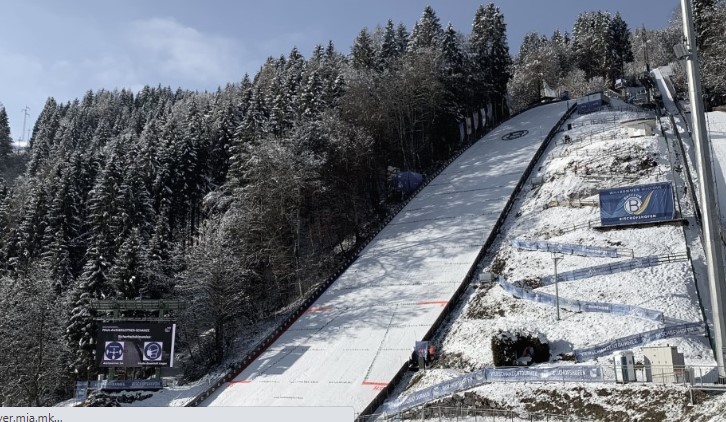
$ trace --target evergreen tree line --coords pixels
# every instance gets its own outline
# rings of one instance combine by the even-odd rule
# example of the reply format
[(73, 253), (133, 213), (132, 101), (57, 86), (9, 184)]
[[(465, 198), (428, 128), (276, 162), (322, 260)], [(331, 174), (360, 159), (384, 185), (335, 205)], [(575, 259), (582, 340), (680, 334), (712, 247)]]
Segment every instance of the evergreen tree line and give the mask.
[(571, 34), (557, 30), (549, 37), (536, 33), (528, 33), (521, 44), (519, 53), (514, 60), (513, 76), (509, 84), (510, 104), (513, 110), (520, 110), (542, 99), (545, 87), (561, 92), (568, 91), (571, 98), (614, 87), (617, 79), (629, 79), (633, 84), (637, 75), (626, 64), (634, 62), (632, 33), (618, 11), (614, 16), (604, 11), (582, 12), (576, 20)]
[(0, 162), (4, 162), (12, 152), (12, 140), (9, 125), (8, 116), (4, 107), (0, 102)]
[[(674, 81), (678, 90), (687, 91), (685, 67), (677, 61), (672, 46), (683, 42), (683, 23), (681, 6), (674, 9), (669, 25), (658, 29), (637, 28), (632, 32), (618, 12), (612, 17), (608, 12), (598, 11), (581, 13), (576, 20), (571, 34), (557, 30), (550, 37), (535, 33), (527, 34), (514, 61), (512, 75), (508, 88), (511, 110), (516, 111), (541, 100), (544, 86), (549, 87), (557, 91), (569, 91), (571, 98), (613, 87), (617, 79), (625, 79), (630, 86), (638, 86), (638, 78), (653, 68), (670, 64), (674, 70)], [(693, 4), (698, 53), (702, 76), (702, 82), (708, 106), (726, 104), (726, 0), (693, 0)]]
[[(714, 106), (726, 104), (726, 0), (692, 0), (696, 41), (706, 108)], [(673, 10), (669, 24), (665, 28), (654, 30), (643, 28), (635, 31), (632, 38), (636, 69), (642, 69), (646, 67), (646, 61), (650, 63), (651, 68), (663, 65), (670, 64), (674, 72), (672, 79), (678, 91), (687, 92), (686, 70), (683, 61), (677, 61), (672, 46), (684, 43), (684, 30), (681, 5)]]
[(316, 47), (307, 60), (295, 47), (288, 55), (268, 59), (257, 74), (208, 94), (146, 86), (140, 91), (88, 91), (83, 98), (64, 104), (49, 98), (33, 129), (26, 173), (9, 186), (0, 183), (0, 301), (4, 314), (0, 352), (0, 402), (6, 405), (49, 405), (72, 394), (75, 380), (94, 378), (95, 301), (111, 299), (181, 299), (186, 309), (177, 316), (179, 325), (178, 351), (184, 355), (186, 375), (195, 378), (223, 360), (240, 329), (275, 314), (327, 277), (365, 240), (399, 198), (389, 186), (388, 167), (424, 172), (449, 158), (460, 145), (457, 121), (488, 105), (497, 121), (507, 117), (505, 98), (511, 64), (503, 16), (492, 3), (476, 10), (471, 34), (458, 33), (452, 26), (442, 27), (433, 9), (427, 7), (410, 32), (403, 24), (361, 30), (348, 55), (338, 52), (332, 43)]

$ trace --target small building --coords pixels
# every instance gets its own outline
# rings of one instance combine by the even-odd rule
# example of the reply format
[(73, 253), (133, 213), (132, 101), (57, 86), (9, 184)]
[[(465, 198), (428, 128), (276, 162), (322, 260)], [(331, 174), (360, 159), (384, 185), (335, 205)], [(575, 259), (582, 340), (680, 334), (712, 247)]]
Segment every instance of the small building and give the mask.
[(626, 351), (615, 354), (615, 370), (616, 382), (621, 383), (625, 383), (637, 381), (635, 370), (635, 366), (634, 355), (632, 351)]
[(640, 118), (642, 119), (637, 119), (621, 122), (622, 126), (627, 129), (628, 135), (631, 138), (645, 136), (649, 136), (653, 135), (656, 124), (655, 119), (651, 118)]
[(660, 347), (645, 347), (642, 349), (644, 356), (644, 364), (646, 372), (646, 380), (650, 382), (667, 384), (678, 383), (684, 383), (686, 380), (686, 373), (684, 359), (684, 355), (678, 352), (676, 346), (662, 346)]
[(577, 110), (578, 114), (588, 114), (600, 110), (603, 105), (608, 103), (609, 101), (602, 92), (598, 92), (600, 93), (595, 93), (584, 96), (577, 99)]
[(546, 81), (542, 81), (542, 86), (540, 90), (540, 98), (544, 101), (550, 101), (558, 99), (559, 95), (557, 91), (557, 90), (550, 88)]

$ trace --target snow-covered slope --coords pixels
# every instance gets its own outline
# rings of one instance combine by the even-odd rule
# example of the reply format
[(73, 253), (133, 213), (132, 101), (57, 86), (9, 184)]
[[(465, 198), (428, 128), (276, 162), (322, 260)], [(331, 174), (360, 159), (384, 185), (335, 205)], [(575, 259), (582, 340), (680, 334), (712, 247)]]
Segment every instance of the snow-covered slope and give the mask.
[[(669, 123), (664, 124), (665, 138), (658, 131), (652, 136), (630, 138), (619, 122), (635, 117), (622, 110), (606, 110), (583, 116), (574, 115), (568, 122), (574, 129), (559, 134), (538, 164), (538, 174), (533, 176), (543, 184), (526, 188), (516, 203), (497, 241), (483, 261), (488, 270), (494, 268), (512, 282), (523, 281), (538, 292), (554, 294), (554, 285), (547, 279), (553, 275), (554, 265), (551, 253), (520, 250), (511, 245), (516, 238), (632, 250), (632, 256), (682, 256), (689, 252), (693, 260), (679, 260), (648, 268), (642, 268), (559, 283), (559, 296), (563, 298), (633, 305), (664, 312), (664, 323), (636, 317), (598, 313), (561, 312), (562, 318), (558, 322), (554, 307), (514, 298), (495, 284), (470, 289), (466, 299), (436, 338), (444, 355), (438, 369), (429, 370), (408, 379), (400, 388), (399, 398), (472, 370), (492, 365), (491, 339), (499, 330), (535, 333), (549, 340), (554, 360), (560, 354), (671, 324), (704, 321), (704, 312), (700, 304), (698, 287), (704, 303), (706, 319), (710, 319), (704, 267), (705, 263), (690, 193), (692, 188), (683, 171), (675, 171), (671, 164), (691, 161), (677, 146), (674, 130), (680, 130), (686, 143), (690, 141), (681, 119), (676, 119), (676, 128)], [(673, 182), (677, 208), (688, 225), (671, 224), (625, 228), (603, 231), (592, 229), (599, 224), (598, 189), (644, 184), (662, 181)], [(710, 380), (715, 373), (715, 361), (706, 336), (695, 335), (657, 340), (645, 346), (671, 345), (684, 354), (686, 365), (695, 367), (696, 375)], [(529, 383), (515, 383), (506, 385), (487, 385), (472, 391), (509, 409), (532, 410), (525, 404), (536, 400)], [(627, 260), (631, 257), (601, 258), (566, 255), (558, 264), (559, 273)], [(726, 159), (726, 148), (718, 141), (726, 131), (726, 119), (712, 114), (709, 118), (716, 157)], [(616, 387), (612, 383), (589, 387), (549, 383), (537, 386), (538, 390), (553, 390), (553, 394), (575, 388), (593, 390), (591, 402), (605, 404), (609, 399), (596, 397), (594, 389)], [(601, 365), (606, 378), (614, 379), (612, 353), (586, 363)], [(676, 421), (684, 415), (682, 407), (660, 408)], [(643, 362), (643, 349), (639, 346), (632, 348), (636, 361)], [(638, 417), (639, 411), (623, 409), (627, 417)], [(720, 189), (724, 189), (724, 177), (719, 176)], [(563, 142), (566, 135), (574, 142)], [(686, 155), (692, 152), (686, 144)]]
[[(360, 256), (304, 315), (265, 352), (235, 379), (213, 394), (204, 404), (215, 406), (351, 406), (360, 413), (392, 379), (410, 355), (415, 340), (420, 340), (439, 316), (472, 267), (479, 252), (528, 165), (550, 130), (566, 111), (567, 104), (563, 102), (538, 107), (510, 119), (465, 152), (413, 199), (399, 214), (367, 247)], [(515, 136), (504, 136), (519, 131)]]

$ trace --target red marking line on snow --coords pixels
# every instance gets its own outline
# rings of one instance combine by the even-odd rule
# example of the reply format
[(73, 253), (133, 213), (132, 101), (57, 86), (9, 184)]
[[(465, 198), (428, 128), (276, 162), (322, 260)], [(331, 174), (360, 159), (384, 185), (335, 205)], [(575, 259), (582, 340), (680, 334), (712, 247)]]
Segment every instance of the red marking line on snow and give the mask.
[(448, 304), (448, 301), (421, 301), (416, 303), (419, 305), (433, 305), (437, 304), (443, 307), (444, 306)]
[(252, 382), (252, 380), (233, 380), (228, 382), (231, 384), (248, 384)]
[(305, 311), (306, 312), (320, 312), (330, 310), (334, 308), (333, 306), (323, 306), (321, 307), (310, 308)]
[(364, 382), (361, 384), (368, 386), (372, 386), (374, 390), (383, 390), (390, 383), (384, 382), (362, 381)]

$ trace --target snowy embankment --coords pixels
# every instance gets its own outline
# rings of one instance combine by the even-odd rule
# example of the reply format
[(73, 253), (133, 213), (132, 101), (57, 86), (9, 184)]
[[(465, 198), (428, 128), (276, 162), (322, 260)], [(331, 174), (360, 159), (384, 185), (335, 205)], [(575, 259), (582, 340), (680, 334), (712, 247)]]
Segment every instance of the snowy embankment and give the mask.
[[(517, 282), (542, 293), (555, 294), (553, 279), (554, 263), (549, 252), (521, 250), (512, 246), (514, 239), (536, 240), (590, 246), (630, 249), (635, 258), (656, 255), (685, 256), (689, 248), (696, 251), (695, 261), (701, 261), (692, 204), (682, 173), (673, 171), (671, 161), (684, 160), (672, 142), (675, 138), (670, 125), (665, 126), (667, 141), (660, 134), (631, 138), (618, 122), (633, 118), (627, 112), (606, 110), (583, 116), (574, 115), (569, 123), (574, 129), (559, 134), (542, 159), (533, 178), (538, 183), (523, 190), (496, 242), (483, 262), (485, 269), (500, 273), (509, 281)], [(663, 312), (665, 323), (633, 316), (561, 311), (561, 320), (557, 321), (555, 307), (515, 298), (496, 284), (469, 289), (468, 297), (436, 339), (443, 354), (439, 367), (408, 378), (397, 399), (468, 372), (493, 365), (491, 339), (500, 331), (534, 333), (549, 340), (553, 360), (579, 349), (674, 324), (703, 321), (694, 269), (703, 263), (680, 259), (650, 267), (599, 275), (558, 284), (560, 298), (630, 305)], [(598, 190), (663, 181), (673, 182), (677, 208), (689, 225), (666, 224), (595, 231), (599, 221)], [(608, 392), (599, 397), (594, 390), (626, 388), (613, 383), (613, 353), (582, 363), (600, 365), (610, 383), (585, 385), (554, 383), (532, 385), (527, 383), (489, 384), (469, 391), (494, 403), (500, 408), (571, 413), (561, 400), (559, 406), (537, 408), (534, 403), (555, 402), (551, 396), (578, 389), (589, 390), (587, 403), (618, 412)], [(696, 374), (713, 375), (715, 364), (707, 337), (695, 335), (656, 340), (644, 346), (675, 345), (684, 356), (686, 365), (698, 368)], [(565, 255), (556, 268), (561, 273), (625, 261), (631, 257), (607, 258)], [(669, 419), (678, 419), (685, 413), (683, 402), (659, 409)], [(626, 417), (642, 417), (644, 402), (625, 412)], [(642, 346), (632, 348), (636, 362), (643, 362)], [(638, 385), (634, 390), (657, 391), (663, 386)], [(552, 391), (543, 399), (536, 399), (532, 391)], [(715, 130), (726, 133), (726, 125)], [(577, 365), (568, 361), (560, 361), (565, 365)], [(565, 143), (565, 135), (574, 141)]]

